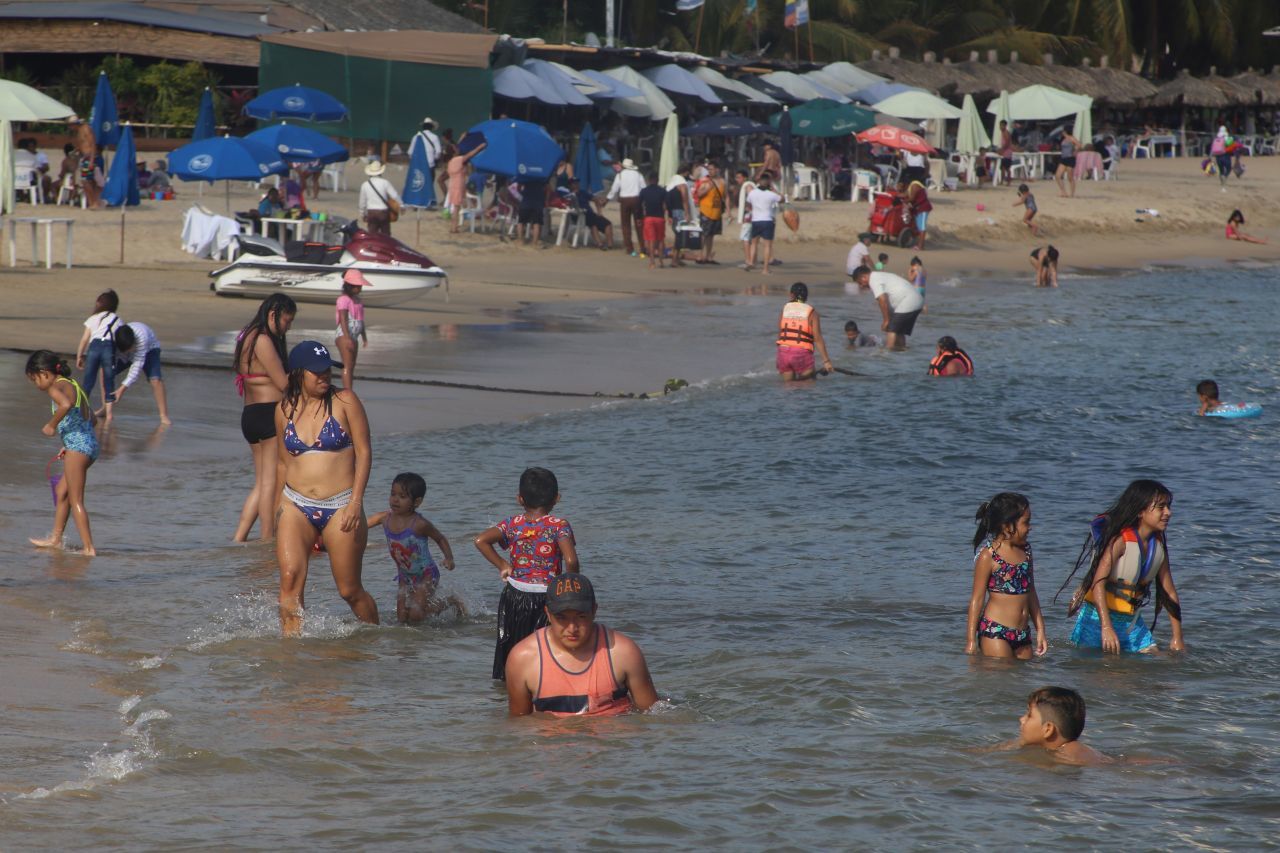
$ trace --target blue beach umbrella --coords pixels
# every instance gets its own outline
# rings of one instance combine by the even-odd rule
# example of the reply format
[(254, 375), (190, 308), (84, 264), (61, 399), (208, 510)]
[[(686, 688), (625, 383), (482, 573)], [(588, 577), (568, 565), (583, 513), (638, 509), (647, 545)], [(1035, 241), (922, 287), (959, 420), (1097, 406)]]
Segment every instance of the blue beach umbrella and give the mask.
[(578, 180), (581, 188), (592, 194), (600, 192), (603, 188), (603, 179), (600, 162), (597, 153), (597, 147), (595, 134), (590, 122), (585, 122), (581, 132), (574, 162), (574, 173)]
[(282, 123), (263, 128), (250, 134), (244, 138), (261, 144), (278, 153), (283, 160), (290, 163), (316, 161), (323, 163), (343, 162), (349, 159), (348, 150), (323, 134), (305, 127)]
[(415, 145), (413, 149), (401, 197), (404, 205), (413, 207), (426, 208), (435, 202), (435, 193), (432, 169), (428, 166), (426, 145)]
[(772, 132), (772, 127), (732, 112), (722, 111), (722, 112), (699, 121), (681, 130), (680, 135), (690, 136), (701, 135), (736, 137)]
[(207, 86), (202, 94), (198, 109), (196, 124), (193, 130), (192, 142), (212, 137), (216, 134), (216, 121), (211, 90)]
[(117, 144), (121, 136), (116, 103), (106, 72), (101, 72), (97, 82), (97, 87), (89, 121), (96, 143), (105, 147)]
[(878, 103), (894, 95), (906, 92), (922, 90), (899, 83), (885, 82), (873, 84), (856, 92), (851, 96), (853, 100), (870, 105)]
[(139, 205), (139, 190), (137, 177), (136, 150), (131, 127), (126, 124), (120, 132), (120, 136), (101, 197), (107, 207), (134, 206)]
[(286, 119), (290, 118), (318, 122), (329, 122), (340, 121), (347, 116), (347, 107), (326, 92), (299, 85), (271, 90), (262, 94), (245, 105), (243, 112), (247, 116), (265, 120)]
[(499, 119), (483, 122), (472, 127), (467, 133), (481, 133), (488, 146), (470, 161), (476, 169), (504, 176), (524, 179), (545, 180), (550, 178), (558, 162), (567, 156), (542, 126), (533, 123), (509, 119)]
[(272, 174), (288, 174), (288, 166), (276, 152), (259, 143), (243, 138), (224, 136), (194, 142), (174, 150), (170, 155), (171, 174), (187, 181), (200, 181), (235, 180), (258, 181)]

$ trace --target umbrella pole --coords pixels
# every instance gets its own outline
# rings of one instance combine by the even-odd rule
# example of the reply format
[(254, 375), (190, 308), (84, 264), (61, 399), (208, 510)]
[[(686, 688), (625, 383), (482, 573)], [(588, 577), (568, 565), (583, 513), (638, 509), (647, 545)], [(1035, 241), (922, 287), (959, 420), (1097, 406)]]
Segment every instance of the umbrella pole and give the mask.
[(224, 181), (225, 193), (225, 200), (227, 215), (231, 216), (230, 191), (230, 181)]
[(705, 10), (705, 2), (699, 5), (699, 11), (695, 36), (695, 54), (699, 53), (701, 28), (703, 21), (703, 17)]
[(421, 208), (417, 208), (415, 219), (416, 224), (415, 247), (420, 246), (421, 234)]
[(125, 236), (127, 195), (125, 201), (121, 204), (120, 219), (120, 251), (119, 262), (122, 266), (125, 261)]

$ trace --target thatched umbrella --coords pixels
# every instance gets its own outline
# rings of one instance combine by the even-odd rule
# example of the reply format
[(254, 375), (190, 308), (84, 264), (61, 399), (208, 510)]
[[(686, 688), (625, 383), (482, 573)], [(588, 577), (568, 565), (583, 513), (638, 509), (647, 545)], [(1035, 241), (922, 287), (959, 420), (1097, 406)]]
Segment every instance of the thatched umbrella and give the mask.
[(932, 92), (939, 92), (939, 86), (948, 86), (952, 81), (939, 72), (942, 66), (936, 63), (924, 63), (905, 60), (899, 57), (896, 49), (891, 49), (889, 58), (878, 57), (857, 64), (862, 69), (908, 86), (917, 87)]
[(1180, 135), (1182, 151), (1186, 152), (1186, 135), (1185, 124), (1186, 110), (1187, 106), (1196, 107), (1221, 108), (1231, 105), (1231, 99), (1218, 87), (1204, 80), (1192, 77), (1187, 69), (1183, 69), (1176, 78), (1160, 86), (1158, 92), (1150, 100), (1150, 105), (1160, 107), (1179, 106), (1181, 119)]
[(1249, 92), (1249, 103), (1264, 106), (1274, 106), (1280, 103), (1280, 79), (1273, 79), (1261, 73), (1250, 69), (1230, 78), (1231, 85), (1240, 91)]
[(1105, 92), (1100, 80), (1084, 69), (1077, 67), (1064, 66), (1053, 63), (1050, 57), (1045, 57), (1048, 61), (1039, 69), (1040, 73), (1051, 79), (1048, 85), (1067, 91), (1088, 96), (1098, 101)]
[(1030, 66), (1020, 63), (998, 64), (989, 53), (988, 62), (979, 62), (976, 51), (971, 53), (969, 60), (956, 63), (952, 66), (960, 72), (962, 81), (955, 92), (959, 95), (971, 94), (980, 99), (996, 98), (1002, 90), (1015, 91), (1031, 85), (1047, 82), (1041, 75), (1028, 73)]
[(1095, 97), (1095, 103), (1116, 107), (1132, 107), (1138, 102), (1155, 96), (1159, 90), (1154, 84), (1139, 75), (1123, 70), (1109, 67), (1105, 56), (1101, 65), (1097, 67), (1091, 67), (1086, 64), (1082, 69), (1094, 77), (1100, 91)]
[(1219, 89), (1228, 99), (1231, 105), (1238, 105), (1242, 106), (1256, 104), (1256, 94), (1251, 88), (1239, 86), (1231, 79), (1218, 75), (1216, 67), (1211, 67), (1209, 75), (1204, 78), (1205, 82)]

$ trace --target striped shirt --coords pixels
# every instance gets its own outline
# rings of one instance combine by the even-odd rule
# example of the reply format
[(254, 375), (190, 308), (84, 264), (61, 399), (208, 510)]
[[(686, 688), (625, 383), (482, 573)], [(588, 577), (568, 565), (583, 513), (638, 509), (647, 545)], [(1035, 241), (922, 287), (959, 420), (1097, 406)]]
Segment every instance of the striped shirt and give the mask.
[(141, 374), (147, 354), (151, 350), (160, 349), (160, 344), (152, 329), (144, 323), (135, 321), (127, 323), (128, 327), (135, 333), (135, 344), (132, 352), (130, 369), (126, 377), (121, 383), (122, 387), (131, 387)]

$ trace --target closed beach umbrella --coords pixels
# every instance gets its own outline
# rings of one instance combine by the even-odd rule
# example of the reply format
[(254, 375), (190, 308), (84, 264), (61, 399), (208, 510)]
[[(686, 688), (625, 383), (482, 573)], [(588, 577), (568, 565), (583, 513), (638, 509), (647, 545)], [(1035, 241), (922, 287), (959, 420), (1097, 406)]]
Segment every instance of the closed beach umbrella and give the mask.
[(926, 154), (932, 153), (933, 149), (925, 140), (915, 133), (891, 126), (885, 125), (878, 125), (865, 131), (858, 133), (857, 137), (859, 141), (880, 145), (891, 148)]
[(658, 120), (666, 118), (675, 108), (671, 100), (653, 83), (629, 67), (621, 66), (606, 70), (602, 73), (640, 92), (638, 97), (616, 97), (611, 101), (610, 108), (623, 115)]
[(665, 187), (668, 181), (674, 176), (679, 165), (679, 128), (677, 115), (673, 110), (667, 117), (660, 151), (658, 175), (660, 184)]
[(989, 104), (987, 112), (994, 115), (991, 137), (993, 144), (1000, 145), (1001, 138), (999, 124), (1003, 121), (1008, 124), (1008, 128), (1012, 133), (1012, 122), (1009, 109), (1009, 94), (1007, 90), (1002, 90), (998, 98), (994, 100)]
[(263, 145), (279, 154), (282, 159), (290, 163), (316, 161), (323, 163), (344, 162), (350, 158), (347, 149), (323, 134), (305, 127), (281, 123), (263, 128), (250, 134), (244, 138)]
[(971, 94), (966, 94), (963, 101), (962, 112), (956, 138), (956, 151), (963, 154), (976, 154), (991, 144), (991, 140), (983, 127), (981, 117)]
[[(816, 99), (790, 109), (792, 133), (797, 136), (828, 138), (842, 136), (863, 131), (877, 124), (875, 113), (853, 104), (842, 104), (826, 99)], [(769, 118), (771, 126), (778, 127), (783, 114), (779, 112)]]
[(403, 204), (411, 207), (428, 208), (435, 200), (432, 172), (428, 164), (425, 144), (412, 146), (412, 152), (401, 197)]
[(470, 161), (476, 170), (509, 177), (545, 180), (550, 178), (559, 162), (566, 158), (566, 154), (542, 126), (533, 123), (509, 119), (495, 119), (477, 124), (468, 131), (468, 135), (479, 134), (488, 145)]
[(574, 162), (574, 173), (578, 180), (581, 188), (592, 194), (600, 192), (604, 184), (594, 131), (590, 122), (586, 122), (580, 134)]
[(193, 130), (192, 141), (197, 141), (216, 136), (216, 121), (211, 90), (207, 86), (203, 91), (199, 105), (196, 124)]
[(0, 119), (0, 212), (11, 215), (14, 211), (15, 201), (14, 178), (15, 173), (12, 140), (12, 124), (8, 118)]
[(1093, 136), (1091, 118), (1091, 109), (1086, 108), (1081, 110), (1076, 114), (1072, 134), (1083, 144), (1088, 144), (1092, 142)]
[(258, 96), (246, 104), (243, 111), (245, 115), (262, 120), (295, 119), (316, 122), (329, 122), (340, 121), (347, 116), (347, 107), (334, 97), (323, 91), (298, 85), (271, 90)]
[(959, 119), (963, 112), (942, 99), (929, 93), (918, 90), (898, 93), (874, 104), (874, 109), (878, 112), (901, 118), (916, 119)]
[(120, 140), (121, 132), (119, 127), (116, 103), (107, 75), (102, 71), (99, 76), (89, 123), (98, 145), (107, 146), (115, 145)]
[(101, 197), (104, 204), (109, 207), (134, 206), (139, 205), (139, 190), (137, 177), (136, 150), (131, 127), (125, 125), (121, 131), (120, 136)]
[(10, 80), (0, 80), (0, 119), (11, 121), (37, 121), (61, 119), (75, 114), (73, 109), (27, 85)]
[(675, 64), (669, 64), (643, 70), (640, 74), (659, 88), (668, 93), (697, 98), (708, 104), (720, 105), (724, 102), (714, 93), (709, 85), (697, 76)]

